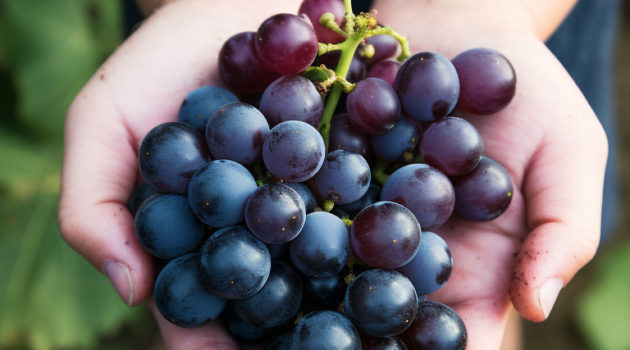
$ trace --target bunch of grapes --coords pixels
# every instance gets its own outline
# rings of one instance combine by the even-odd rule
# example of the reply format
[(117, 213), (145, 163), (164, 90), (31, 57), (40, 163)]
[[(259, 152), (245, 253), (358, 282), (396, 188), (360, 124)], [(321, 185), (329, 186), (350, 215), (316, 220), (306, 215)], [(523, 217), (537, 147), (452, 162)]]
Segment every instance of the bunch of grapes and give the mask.
[(371, 14), (352, 15), (348, 0), (304, 0), (297, 15), (280, 13), (265, 20), (256, 31), (236, 34), (225, 42), (219, 54), (220, 76), (230, 91), (210, 85), (191, 91), (182, 103), (177, 121), (158, 125), (145, 136), (139, 151), (139, 166), (146, 183), (135, 190), (129, 205), (135, 216), (135, 232), (144, 249), (164, 264), (153, 287), (156, 305), (165, 318), (180, 327), (195, 327), (219, 318), (233, 336), (244, 341), (264, 343), (270, 349), (465, 349), (466, 329), (458, 314), (447, 305), (427, 300), (426, 296), (444, 286), (454, 264), (447, 244), (434, 232), (453, 215), (472, 221), (490, 221), (505, 211), (511, 201), (512, 185), (509, 173), (498, 162), (483, 156), (483, 139), (470, 122), (452, 115), (454, 111), (491, 115), (507, 105), (515, 93), (515, 74), (508, 60), (495, 50), (478, 48), (465, 51), (451, 60), (433, 51), (410, 55), (406, 40), (389, 27), (380, 26)]

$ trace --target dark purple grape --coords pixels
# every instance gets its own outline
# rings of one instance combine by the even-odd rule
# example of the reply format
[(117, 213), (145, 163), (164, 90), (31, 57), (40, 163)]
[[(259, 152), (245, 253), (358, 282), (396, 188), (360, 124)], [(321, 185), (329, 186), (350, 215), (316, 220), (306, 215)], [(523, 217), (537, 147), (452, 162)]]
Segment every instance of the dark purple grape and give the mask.
[(342, 210), (348, 214), (350, 219), (358, 214), (362, 210), (368, 206), (378, 201), (379, 201), (381, 188), (378, 185), (370, 184), (366, 193), (362, 197), (355, 201), (347, 204), (336, 205), (334, 208), (337, 208)]
[(147, 183), (142, 183), (144, 184), (137, 185), (132, 192), (128, 201), (127, 206), (131, 214), (135, 216), (138, 209), (142, 204), (146, 200), (152, 196), (160, 192), (153, 186)]
[(448, 176), (453, 176), (466, 174), (475, 168), (482, 156), (483, 150), (483, 140), (481, 136), (473, 125), (464, 119), (456, 117), (446, 117), (434, 123), (425, 130), (420, 146), (420, 151), (425, 162), (441, 171)]
[(255, 44), (254, 45), (256, 33), (252, 32), (242, 32), (231, 37), (224, 43), (219, 53), (219, 73), (222, 80), (227, 86), (237, 93), (251, 95), (261, 93), (272, 81), (276, 79), (279, 75), (266, 69), (256, 53)]
[(275, 176), (283, 180), (293, 182), (300, 182), (308, 180), (318, 172), (324, 162), (325, 154), (325, 145), (323, 140), (317, 129), (304, 122), (298, 121), (287, 121), (279, 124), (272, 128), (263, 145), (263, 161), (269, 172)]
[[(351, 83), (356, 83), (362, 80), (366, 77), (366, 73), (367, 69), (366, 64), (356, 56), (352, 58), (351, 63), (349, 69), (347, 73), (346, 80)], [(317, 57), (313, 64), (315, 66), (325, 65), (328, 69), (335, 70), (337, 66), (341, 53), (338, 49), (334, 51), (331, 51), (323, 55)]]
[(311, 190), (306, 184), (297, 182), (285, 182), (284, 184), (289, 187), (295, 190), (302, 199), (307, 214), (312, 212), (316, 210), (317, 204), (317, 199)]
[(244, 215), (247, 226), (254, 235), (266, 243), (271, 244), (279, 244), (288, 242), (294, 239), (300, 232), (305, 223), (306, 215), (304, 204), (301, 198), (297, 192), (288, 186), (278, 183), (272, 183), (258, 188), (248, 199), (247, 202)]
[(367, 135), (357, 130), (350, 122), (346, 113), (333, 116), (329, 135), (329, 150), (342, 149), (351, 152), (357, 153), (368, 159), (372, 158), (371, 157), (370, 137)]
[(360, 334), (350, 320), (341, 314), (333, 311), (316, 311), (310, 313), (302, 318), (296, 326), (292, 334), (289, 350), (319, 350), (324, 349), (347, 350), (361, 350)]
[(215, 159), (227, 159), (235, 161), (244, 165), (249, 165), (260, 161), (261, 157), (263, 143), (269, 131), (269, 126), (263, 114), (256, 108), (248, 104), (240, 102), (235, 102), (221, 107), (209, 118), (205, 132), (205, 136), (210, 152)]
[(289, 14), (277, 14), (267, 19), (261, 24), (256, 33), (255, 47), (259, 57), (266, 68), (274, 72), (286, 75), (292, 75), (297, 74), (305, 70), (314, 60), (318, 52), (318, 46), (317, 37), (310, 21), (295, 15)]
[(457, 55), (452, 61), (458, 74), (461, 88), (456, 108), (476, 114), (492, 114), (504, 108), (514, 96), (516, 87), (516, 77), (514, 69), (508, 59), (500, 53), (494, 50), (486, 48), (475, 48), (463, 52)]
[(274, 259), (278, 259), (288, 255), (288, 244), (266, 244), (267, 246), (272, 260)]
[(289, 249), (291, 260), (296, 268), (305, 275), (309, 277), (328, 277), (336, 275), (345, 265), (348, 257), (350, 245), (349, 246), (348, 231), (343, 221), (333, 214), (326, 212), (315, 212), (307, 215), (305, 224), (301, 232), (290, 244)]
[(191, 125), (177, 122), (168, 122), (155, 127), (143, 138), (139, 151), (139, 166), (142, 174), (146, 181), (152, 185), (160, 192), (169, 192), (179, 194), (185, 194), (189, 183), (196, 170), (206, 164), (210, 158), (203, 136), (194, 129)]
[(369, 164), (361, 155), (343, 150), (334, 150), (326, 155), (325, 160), (321, 168), (314, 178), (314, 184), (318, 193), (321, 198), (340, 204), (345, 204), (353, 202), (359, 199), (366, 193), (370, 183), (371, 175)]
[(394, 90), (386, 81), (376, 78), (368, 78), (357, 83), (355, 88), (348, 96), (346, 102), (346, 108), (350, 122), (360, 131), (370, 135), (374, 135), (381, 134), (392, 128), (399, 118), (400, 110), (400, 103)]
[(410, 57), (402, 64), (398, 71), (395, 84), (395, 88), (399, 95), (402, 108), (405, 114), (424, 122), (430, 122), (447, 116), (454, 108), (457, 102), (460, 88), (457, 73), (453, 65), (446, 57), (434, 52), (421, 52)]
[(441, 237), (434, 233), (428, 231), (424, 231), (418, 252), (412, 260), (407, 264), (399, 268), (398, 271), (407, 276), (416, 289), (417, 294), (424, 295), (431, 293), (439, 289), (445, 284), (449, 277), (452, 269), (453, 261), (450, 251), (446, 243)]
[(304, 281), (304, 305), (314, 311), (316, 310), (329, 309), (336, 310), (341, 303), (342, 303), (346, 288), (343, 276), (340, 274), (328, 277), (316, 278), (309, 278)]
[(386, 59), (394, 57), (398, 51), (400, 47), (400, 45), (397, 39), (390, 35), (384, 34), (372, 36), (366, 39), (366, 44), (374, 46), (374, 55), (370, 58), (364, 58), (364, 60), (368, 65), (372, 65)]
[(372, 148), (375, 154), (386, 161), (394, 163), (403, 161), (406, 152), (412, 152), (421, 138), (421, 134), (417, 127), (416, 123), (402, 114), (399, 120), (387, 133), (371, 136), (371, 142)]
[(400, 62), (393, 60), (383, 60), (374, 64), (368, 69), (367, 73), (367, 77), (379, 78), (385, 81), (394, 87), (397, 73), (400, 67)]
[(351, 246), (354, 252), (359, 258), (372, 267), (385, 268), (395, 268), (405, 265), (416, 255), (421, 239), (421, 230), (420, 225), (412, 212), (398, 203), (384, 201), (372, 204), (360, 212), (354, 219), (350, 231)]
[(291, 75), (278, 78), (265, 89), (260, 102), (260, 110), (265, 116), (271, 125), (273, 126), (284, 121), (295, 120), (299, 120), (307, 123), (316, 128), (318, 127), (324, 107), (323, 101), (314, 84), (309, 80), (301, 76), (295, 76)]
[(197, 219), (189, 207), (187, 197), (173, 194), (157, 194), (146, 200), (139, 209), (134, 219), (134, 229), (136, 236), (144, 249), (150, 254), (161, 259), (171, 259), (183, 255), (196, 249), (205, 237), (205, 231), (203, 225)]
[(207, 225), (218, 228), (236, 225), (243, 221), (244, 210), (247, 199), (257, 188), (256, 181), (246, 168), (236, 162), (228, 160), (214, 160), (198, 170), (193, 177), (189, 186), (188, 197), (191, 208), (197, 217)]
[(445, 223), (452, 214), (455, 203), (455, 192), (449, 178), (438, 170), (426, 164), (410, 164), (396, 170), (388, 179), (384, 185), (381, 194), (381, 200), (397, 202), (403, 205), (413, 212), (415, 216), (424, 230), (438, 227)]
[(187, 95), (180, 108), (178, 115), (178, 121), (190, 124), (200, 133), (205, 133), (207, 121), (214, 112), (226, 104), (240, 101), (235, 95), (228, 91), (219, 87), (213, 86), (205, 86), (194, 90)]
[(278, 335), (274, 337), (267, 343), (263, 349), (264, 350), (289, 350), (291, 336), (291, 332), (286, 332)]
[(489, 221), (501, 215), (508, 207), (511, 201), (513, 193), (513, 186), (510, 174), (501, 164), (487, 157), (482, 157), (475, 169), (468, 174), (451, 178), (455, 191), (456, 202), (454, 213), (467, 220), (476, 221)]
[(408, 349), (402, 340), (394, 337), (375, 337), (362, 334), (361, 335), (362, 350), (406, 350)]
[(240, 299), (248, 297), (259, 291), (268, 279), (271, 267), (271, 260), (269, 251), (265, 244), (257, 239), (242, 226), (232, 226), (218, 231), (211, 235), (201, 247), (201, 263), (204, 286), (214, 293), (227, 299)]
[(318, 41), (324, 43), (337, 43), (344, 40), (343, 36), (319, 24), (319, 20), (323, 13), (330, 12), (335, 16), (335, 22), (340, 26), (344, 20), (345, 10), (342, 0), (303, 0), (299, 8), (298, 14), (306, 14), (312, 23), (317, 36)]
[(424, 350), (465, 350), (467, 342), (467, 334), (465, 326), (458, 314), (451, 308), (441, 303), (430, 301), (419, 303), (416, 319), (412, 325), (401, 337), (409, 349)]
[(157, 308), (165, 319), (178, 326), (188, 328), (200, 326), (217, 318), (225, 308), (226, 300), (206, 290), (201, 283), (200, 276), (199, 253), (191, 253), (170, 261), (160, 272), (156, 280), (154, 290), (154, 298)]
[(300, 276), (290, 265), (282, 261), (277, 260), (273, 262), (270, 275), (266, 283), (260, 291), (246, 299), (241, 299), (232, 301), (235, 309), (239, 316), (247, 322), (256, 326), (267, 328), (278, 326), (292, 320), (298, 312), (301, 304), (303, 291)]

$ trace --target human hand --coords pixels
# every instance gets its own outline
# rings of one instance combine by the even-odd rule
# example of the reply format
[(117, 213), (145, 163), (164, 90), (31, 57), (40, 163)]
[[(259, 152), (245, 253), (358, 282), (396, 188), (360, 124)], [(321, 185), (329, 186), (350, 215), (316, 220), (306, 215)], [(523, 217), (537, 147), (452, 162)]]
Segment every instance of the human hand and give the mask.
[(514, 2), (494, 1), (422, 1), (388, 0), (376, 2), (379, 22), (393, 26), (410, 40), (412, 52), (435, 51), (451, 58), (463, 51), (477, 47), (488, 47), (503, 53), (513, 64), (517, 77), (516, 95), (506, 109), (491, 116), (476, 116), (455, 112), (456, 116), (463, 116), (477, 127), (484, 139), (485, 155), (500, 162), (511, 174), (514, 186), (514, 194), (509, 208), (502, 216), (490, 222), (476, 223), (454, 218), (435, 231), (447, 241), (453, 255), (454, 267), (448, 284), (430, 297), (452, 306), (462, 317), (468, 329), (468, 349), (499, 349), (506, 324), (510, 300), (522, 316), (532, 321), (541, 321), (547, 318), (561, 288), (568, 283), (575, 273), (593, 257), (599, 241), (603, 177), (607, 148), (603, 130), (582, 94), (561, 65), (547, 49), (539, 36), (550, 34), (548, 29), (537, 27), (531, 16), (531, 9)]
[(230, 36), (243, 31), (254, 31), (264, 19), (276, 13), (296, 11), (299, 6), (298, 0), (274, 0), (266, 2), (264, 8), (249, 12), (250, 1), (233, 0), (227, 1), (180, 0), (164, 6), (149, 18), (98, 70), (76, 98), (68, 112), (65, 133), (65, 147), (59, 215), (60, 230), (67, 243), (107, 276), (122, 299), (129, 305), (137, 305), (147, 301), (158, 322), (167, 348), (174, 349), (213, 348), (237, 349), (237, 345), (217, 322), (195, 329), (180, 328), (168, 322), (159, 314), (151, 297), (155, 275), (153, 260), (141, 247), (133, 231), (133, 218), (125, 205), (139, 177), (137, 156), (140, 143), (147, 132), (160, 123), (176, 120), (179, 107), (187, 93), (203, 85), (221, 85), (217, 68), (217, 58), (220, 47)]

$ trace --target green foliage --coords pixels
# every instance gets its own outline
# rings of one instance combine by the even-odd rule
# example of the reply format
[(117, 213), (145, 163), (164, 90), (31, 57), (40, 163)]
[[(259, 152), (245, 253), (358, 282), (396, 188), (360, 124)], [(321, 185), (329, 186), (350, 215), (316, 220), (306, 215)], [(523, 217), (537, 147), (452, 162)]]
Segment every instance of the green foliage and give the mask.
[(630, 243), (616, 247), (599, 258), (599, 273), (593, 281), (592, 286), (584, 295), (577, 311), (578, 321), (580, 328), (595, 350), (630, 350), (630, 279), (628, 275), (630, 268)]
[(105, 278), (62, 241), (57, 228), (57, 214), (62, 147), (61, 142), (65, 113), (72, 99), (98, 66), (121, 40), (121, 30), (119, 2), (110, 0), (1, 0), (0, 8), (0, 348), (64, 349), (95, 348), (100, 337), (118, 331), (123, 321), (138, 317), (146, 317), (146, 311), (126, 307)]

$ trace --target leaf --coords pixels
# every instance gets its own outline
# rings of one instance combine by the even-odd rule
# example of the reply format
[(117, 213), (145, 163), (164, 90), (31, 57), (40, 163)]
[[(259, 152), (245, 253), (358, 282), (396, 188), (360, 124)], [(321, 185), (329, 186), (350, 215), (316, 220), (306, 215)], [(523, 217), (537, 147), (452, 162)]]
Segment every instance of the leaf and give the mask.
[(594, 280), (591, 288), (586, 291), (577, 309), (578, 323), (585, 336), (596, 350), (630, 350), (630, 280), (627, 275), (630, 270), (630, 244), (626, 243), (600, 257), (601, 261), (600, 272)]

